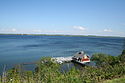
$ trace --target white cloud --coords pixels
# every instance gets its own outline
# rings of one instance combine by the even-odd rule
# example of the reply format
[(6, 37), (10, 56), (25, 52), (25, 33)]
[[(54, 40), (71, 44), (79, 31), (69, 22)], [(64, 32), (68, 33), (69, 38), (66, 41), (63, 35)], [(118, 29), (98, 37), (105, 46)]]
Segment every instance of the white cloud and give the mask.
[(17, 32), (17, 29), (13, 28), (7, 29), (1, 28), (3, 29), (0, 29), (1, 32)]
[(107, 32), (112, 32), (112, 30), (110, 29), (105, 29), (102, 31)]
[(42, 32), (42, 30), (33, 30), (33, 32)]
[(18, 31), (14, 28), (10, 30), (13, 32), (15, 32)]
[(79, 30), (84, 31), (86, 28), (82, 26), (73, 26), (73, 28)]

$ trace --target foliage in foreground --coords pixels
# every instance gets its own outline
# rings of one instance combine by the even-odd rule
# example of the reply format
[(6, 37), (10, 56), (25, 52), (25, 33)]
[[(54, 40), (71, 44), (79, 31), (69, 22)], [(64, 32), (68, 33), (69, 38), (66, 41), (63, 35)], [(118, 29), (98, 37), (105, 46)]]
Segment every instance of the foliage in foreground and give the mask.
[[(19, 65), (12, 69), (4, 73), (4, 74), (0, 79), (0, 83), (95, 83), (100, 82), (111, 79), (116, 78), (118, 78), (125, 75), (125, 58), (122, 57), (125, 57), (125, 51), (123, 51), (121, 55), (117, 56), (111, 56), (104, 54), (94, 54), (91, 59), (96, 62), (97, 66), (96, 67), (90, 66), (86, 66), (81, 69), (77, 70), (79, 69), (72, 68), (69, 72), (64, 72), (63, 74), (60, 70), (60, 65), (51, 60), (51, 58), (49, 57), (45, 57), (40, 60), (37, 64), (35, 71), (27, 71), (23, 70), (21, 65)], [(125, 82), (124, 79), (123, 81)]]
[(107, 80), (102, 83), (125, 83), (125, 76), (124, 76), (120, 78), (116, 78), (112, 80)]

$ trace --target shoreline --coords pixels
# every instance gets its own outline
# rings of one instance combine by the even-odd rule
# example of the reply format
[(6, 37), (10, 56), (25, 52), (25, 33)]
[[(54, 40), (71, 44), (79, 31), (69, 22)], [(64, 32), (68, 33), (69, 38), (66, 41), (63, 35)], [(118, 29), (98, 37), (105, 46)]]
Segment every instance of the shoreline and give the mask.
[[(34, 71), (24, 70), (26, 69), (22, 66), (24, 65), (18, 65), (11, 69), (7, 71), (3, 71), (3, 73), (0, 79), (1, 81), (0, 83), (4, 83), (15, 82), (21, 83), (26, 82), (26, 83), (33, 82), (31, 83), (42, 82), (48, 82), (52, 83), (57, 82), (64, 83), (62, 82), (68, 83), (72, 82), (73, 83), (84, 83), (82, 82), (88, 83), (88, 82), (90, 83), (95, 82), (93, 83), (98, 83), (102, 82), (106, 83), (110, 82), (112, 83), (116, 82), (117, 83), (117, 80), (123, 82), (125, 82), (124, 75), (125, 77), (125, 74), (121, 72), (125, 72), (125, 68), (124, 70), (125, 64), (125, 59), (123, 58), (125, 55), (125, 50), (123, 50), (121, 55), (115, 56), (110, 56), (106, 54), (99, 53), (97, 54), (93, 54), (92, 58), (91, 56), (91, 61), (96, 61), (96, 66), (87, 65), (82, 67), (78, 69), (78, 68), (73, 67), (72, 66), (70, 70), (69, 67), (70, 69), (71, 64), (67, 64), (67, 66), (60, 70), (60, 68), (63, 68), (60, 64), (56, 62), (56, 64), (52, 58), (50, 57), (44, 57), (39, 60), (36, 64), (36, 67)], [(67, 67), (69, 70), (67, 71), (66, 69)], [(75, 63), (74, 66), (76, 66)], [(53, 76), (54, 74), (54, 78)]]

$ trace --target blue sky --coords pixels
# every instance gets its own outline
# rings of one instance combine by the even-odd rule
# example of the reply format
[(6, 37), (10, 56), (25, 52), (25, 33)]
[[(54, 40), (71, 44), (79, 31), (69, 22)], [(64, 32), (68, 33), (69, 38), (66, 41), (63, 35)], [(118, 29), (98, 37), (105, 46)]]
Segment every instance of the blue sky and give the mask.
[(63, 34), (82, 35), (101, 35), (108, 36), (124, 36), (125, 38), (125, 0), (0, 0), (0, 33), (25, 33), (44, 34)]

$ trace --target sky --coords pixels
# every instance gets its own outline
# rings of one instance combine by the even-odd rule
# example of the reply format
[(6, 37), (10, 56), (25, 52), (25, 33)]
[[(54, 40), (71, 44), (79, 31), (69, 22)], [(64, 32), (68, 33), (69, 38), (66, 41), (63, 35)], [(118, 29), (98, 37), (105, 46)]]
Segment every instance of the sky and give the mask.
[(125, 0), (0, 0), (0, 33), (13, 33), (13, 34), (17, 33), (24, 34), (24, 33), (31, 34), (58, 34), (77, 35), (90, 35), (109, 36), (121, 36), (125, 37)]

